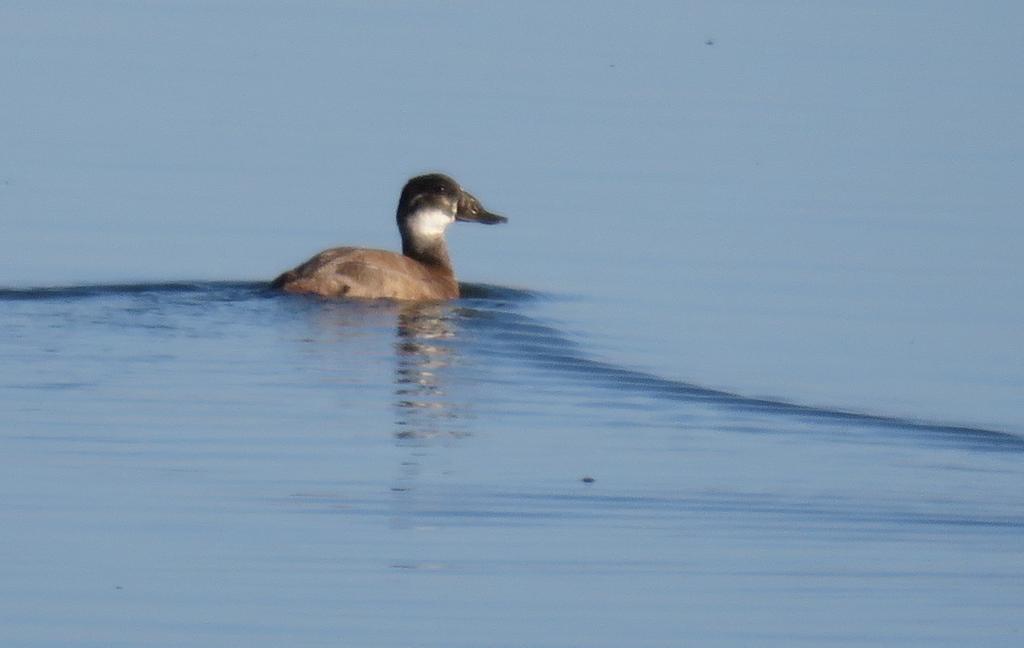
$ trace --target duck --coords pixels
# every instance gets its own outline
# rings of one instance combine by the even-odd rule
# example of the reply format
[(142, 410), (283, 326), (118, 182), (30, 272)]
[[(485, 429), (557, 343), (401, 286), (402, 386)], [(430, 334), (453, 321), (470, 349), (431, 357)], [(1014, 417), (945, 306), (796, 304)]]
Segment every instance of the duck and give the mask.
[(436, 301), (456, 299), (460, 296), (460, 289), (454, 273), (445, 238), (446, 228), (456, 221), (473, 222), (491, 225), (507, 222), (507, 218), (489, 211), (483, 207), (480, 201), (450, 177), (442, 173), (429, 173), (408, 179), (402, 190), (396, 213), (396, 218), (402, 244), (402, 253), (358, 247), (338, 247), (324, 250), (298, 266), (281, 274), (271, 282), (271, 288), (289, 293), (313, 294), (326, 298), (384, 299), (404, 301)]

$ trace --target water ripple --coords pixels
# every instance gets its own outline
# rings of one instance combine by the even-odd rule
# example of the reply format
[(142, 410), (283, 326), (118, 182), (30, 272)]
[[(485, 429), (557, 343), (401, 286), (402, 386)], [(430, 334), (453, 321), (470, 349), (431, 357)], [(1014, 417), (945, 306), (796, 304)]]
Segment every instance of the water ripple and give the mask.
[[(864, 427), (920, 436), (934, 442), (945, 442), (982, 449), (1024, 451), (1024, 438), (1002, 431), (809, 406), (782, 400), (755, 398), (673, 379), (595, 359), (584, 348), (558, 328), (521, 312), (523, 305), (555, 297), (528, 290), (481, 284), (462, 284), (464, 298), (431, 311), (425, 319), (455, 322), (461, 329), (476, 334), (466, 350), (481, 356), (515, 360), (592, 385), (658, 400), (712, 405), (736, 413), (751, 413), (764, 416), (787, 417), (817, 424)], [(183, 281), (179, 282), (125, 283), (0, 289), (0, 301), (66, 301), (106, 298), (186, 298), (196, 304), (244, 302), (255, 299), (286, 299), (310, 309), (323, 302), (341, 314), (375, 308), (377, 304), (335, 301), (281, 294), (270, 290), (265, 282), (241, 281)], [(406, 332), (404, 344), (417, 344), (424, 335), (433, 336), (432, 345), (453, 344), (443, 336), (426, 333), (415, 328)], [(406, 326), (411, 312), (405, 305), (380, 304), (380, 312), (404, 314)]]

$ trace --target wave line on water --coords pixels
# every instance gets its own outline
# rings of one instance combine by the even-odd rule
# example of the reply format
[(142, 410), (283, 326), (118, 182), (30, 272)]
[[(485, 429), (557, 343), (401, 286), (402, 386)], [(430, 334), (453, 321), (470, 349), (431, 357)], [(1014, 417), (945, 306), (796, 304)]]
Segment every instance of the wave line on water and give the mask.
[(250, 296), (254, 293), (263, 292), (270, 293), (268, 282), (240, 281), (169, 281), (167, 282), (150, 282), (70, 285), (17, 288), (0, 288), (0, 300), (20, 301), (26, 300), (70, 299), (95, 297), (128, 296), (151, 293), (156, 294), (183, 294), (196, 293), (200, 294), (235, 290)]
[(523, 314), (489, 309), (465, 309), (463, 313), (470, 325), (494, 331), (491, 337), (506, 349), (503, 355), (526, 360), (545, 369), (570, 374), (576, 377), (600, 383), (605, 387), (632, 392), (654, 398), (718, 405), (730, 409), (772, 415), (788, 416), (810, 421), (837, 424), (845, 423), (925, 434), (932, 438), (946, 438), (957, 443), (1009, 450), (1024, 451), (1024, 438), (1008, 432), (971, 426), (912, 419), (801, 404), (778, 399), (752, 397), (733, 392), (705, 387), (695, 383), (667, 378), (642, 370), (632, 369), (589, 357), (578, 345), (557, 329)]
[[(484, 284), (463, 283), (463, 297), (451, 305), (451, 313), (469, 328), (487, 332), (488, 345), (483, 352), (529, 362), (535, 366), (599, 384), (604, 387), (661, 399), (718, 405), (730, 410), (789, 417), (836, 425), (845, 423), (928, 435), (932, 440), (943, 438), (959, 444), (1018, 451), (1024, 450), (1024, 438), (1008, 432), (977, 427), (911, 419), (800, 404), (783, 400), (752, 397), (732, 392), (704, 387), (697, 383), (677, 380), (595, 359), (559, 329), (515, 310), (512, 306), (549, 296), (535, 291)], [(266, 281), (167, 281), (153, 282), (91, 284), (18, 288), (0, 288), (0, 301), (71, 300), (98, 298), (173, 295), (206, 298), (220, 302), (244, 301), (259, 298), (295, 297), (271, 289)], [(338, 305), (338, 300), (321, 300)]]

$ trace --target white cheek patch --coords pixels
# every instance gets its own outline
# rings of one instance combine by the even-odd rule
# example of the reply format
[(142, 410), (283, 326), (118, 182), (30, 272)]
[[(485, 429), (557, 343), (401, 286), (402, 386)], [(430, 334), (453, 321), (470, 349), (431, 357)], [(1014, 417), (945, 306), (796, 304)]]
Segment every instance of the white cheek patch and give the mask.
[(443, 235), (446, 229), (454, 220), (454, 216), (444, 211), (438, 209), (430, 208), (416, 211), (409, 219), (409, 228), (411, 232), (420, 237), (429, 238), (437, 237)]

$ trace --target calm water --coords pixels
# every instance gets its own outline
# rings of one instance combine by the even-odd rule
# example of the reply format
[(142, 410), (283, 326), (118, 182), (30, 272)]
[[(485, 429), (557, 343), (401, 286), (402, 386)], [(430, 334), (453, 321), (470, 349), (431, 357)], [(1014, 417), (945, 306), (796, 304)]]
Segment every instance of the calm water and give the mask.
[[(644, 9), (591, 3), (403, 3), (163, 2), (0, 2), (0, 563), (0, 646), (610, 646), (1021, 645), (1024, 635), (1024, 219), (1021, 7), (1014, 3), (645, 3)], [(330, 244), (396, 248), (393, 208), (407, 176), (434, 169), (450, 172), (510, 223), (504, 227), (453, 227), (451, 249), (467, 294), (455, 303), (417, 306), (324, 301), (267, 292), (264, 281)]]
[(463, 646), (676, 645), (687, 636), (712, 645), (1013, 644), (1019, 636), (1024, 585), (1024, 439), (1005, 433), (856, 416), (743, 398), (600, 362), (546, 317), (553, 296), (472, 285), (467, 298), (445, 305), (337, 303), (270, 293), (259, 284), (206, 283), (91, 287), (2, 292), (3, 426), (4, 631), (7, 645), (270, 645)]

